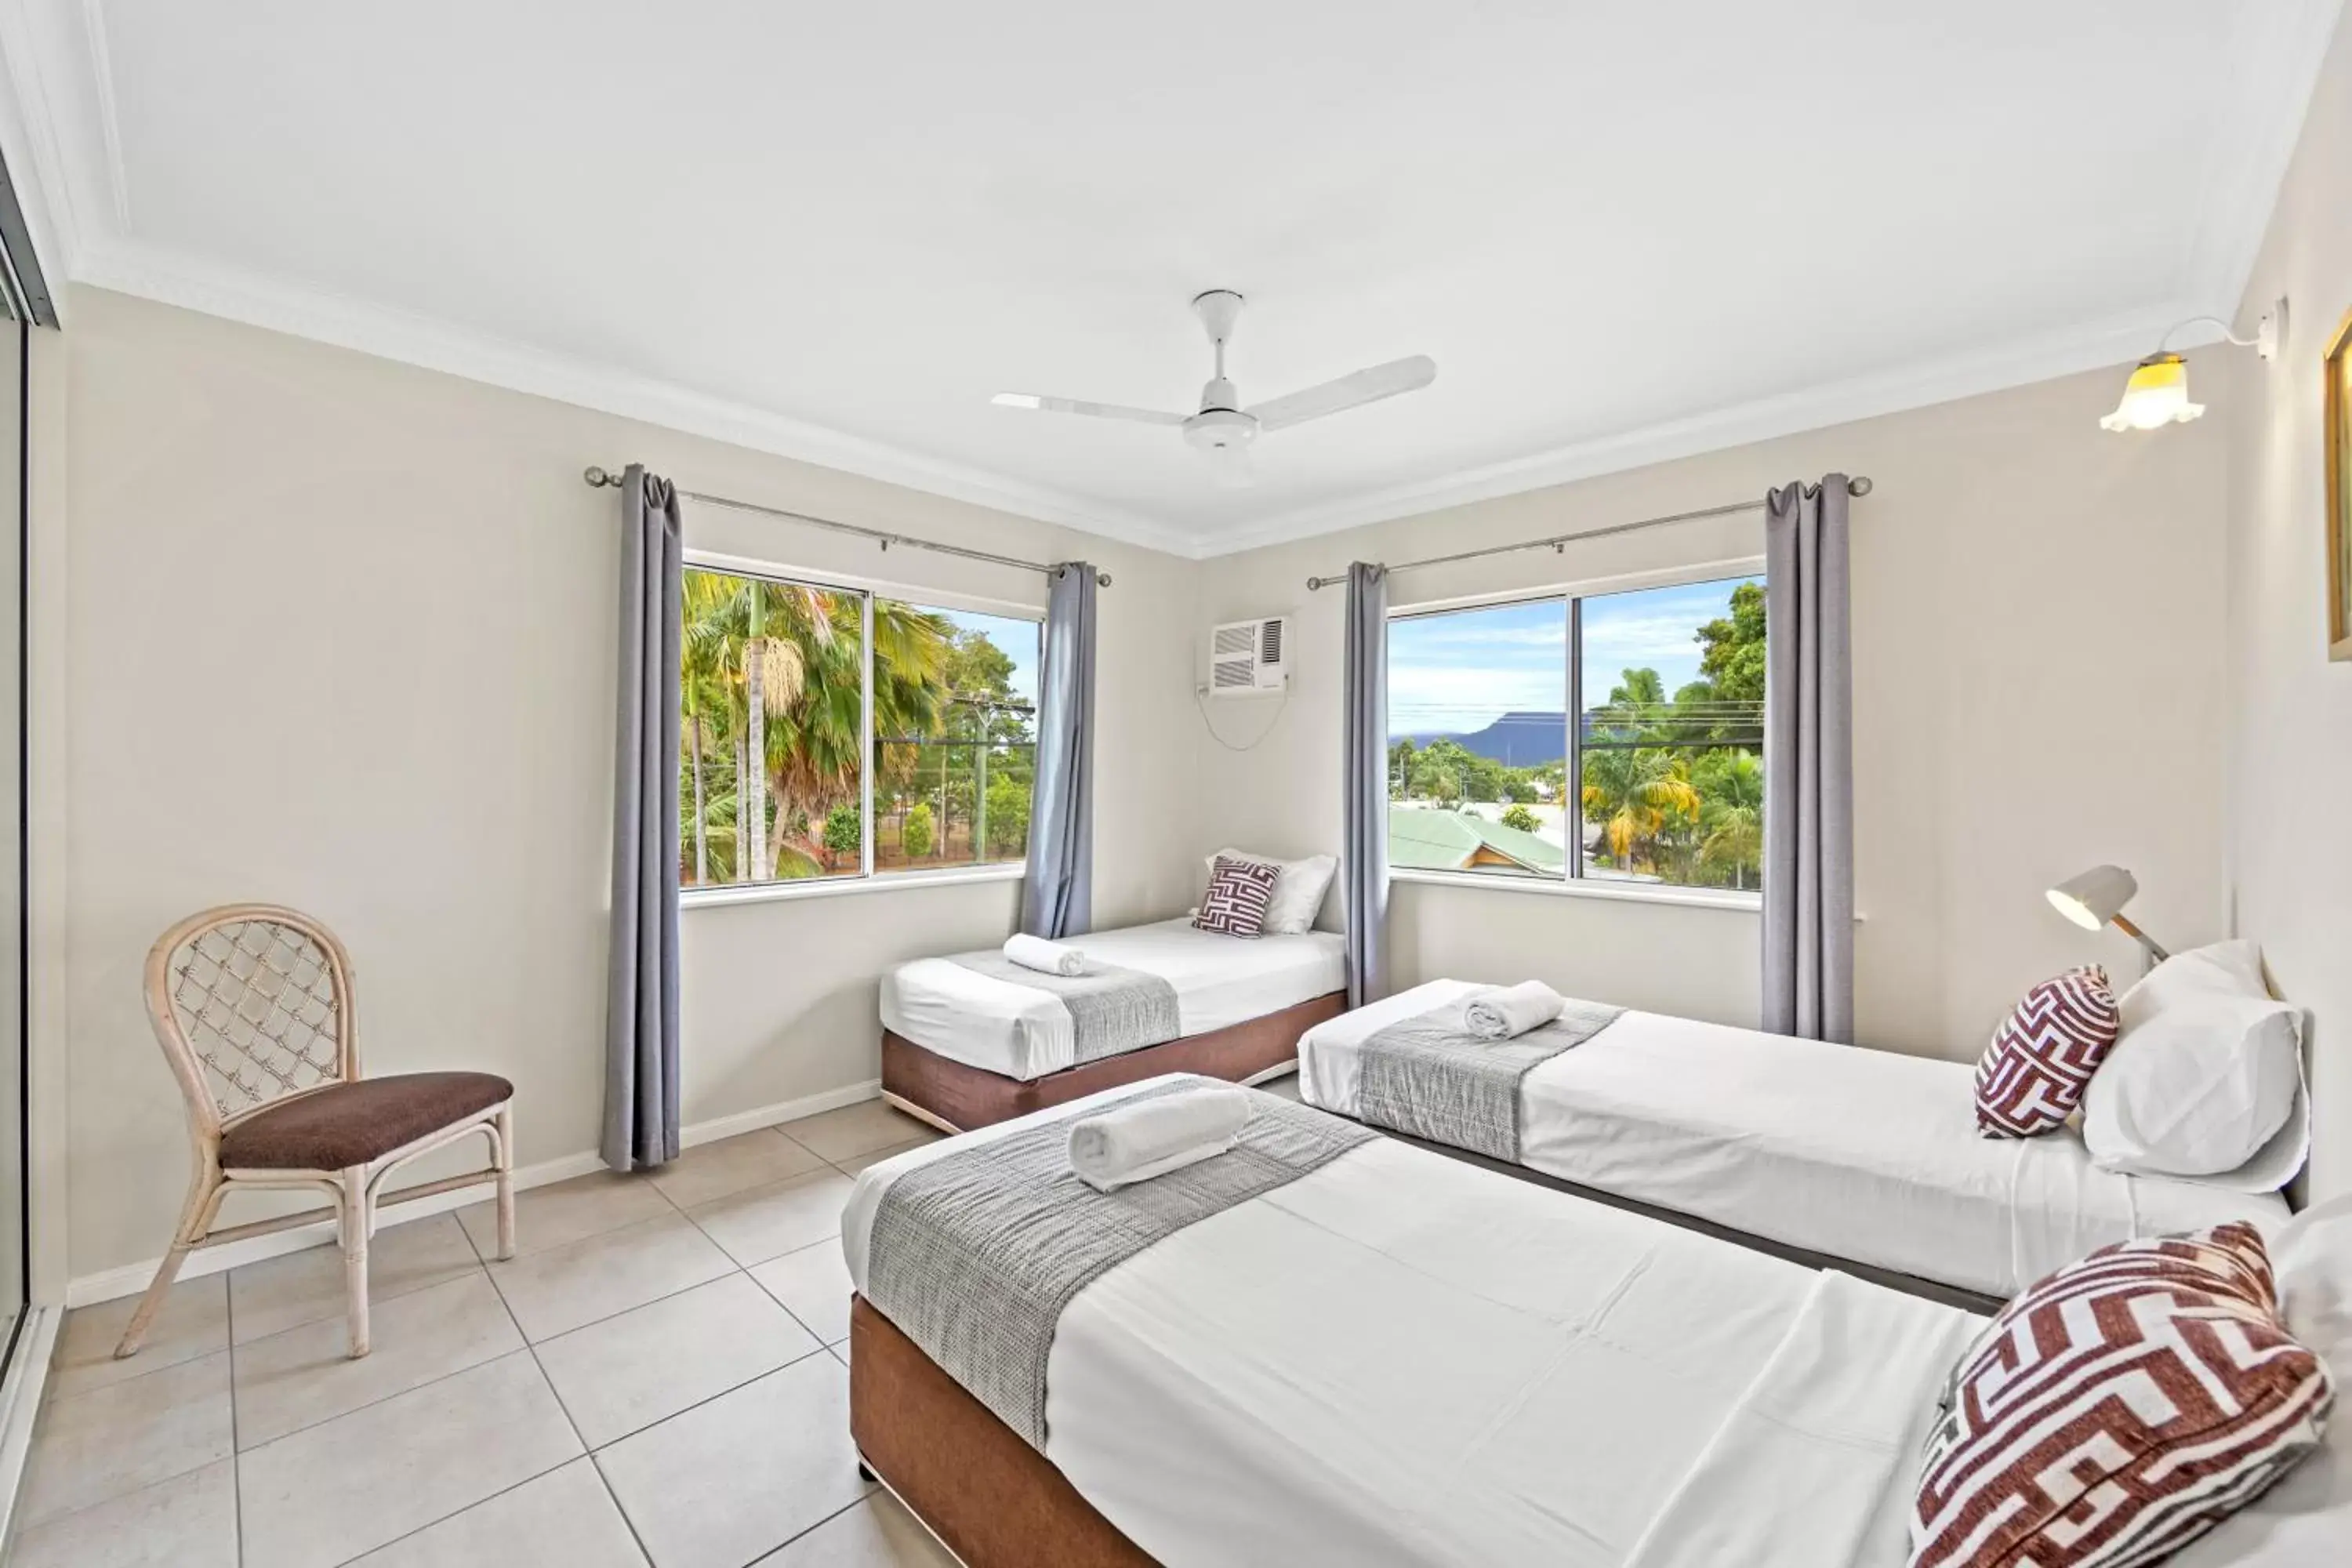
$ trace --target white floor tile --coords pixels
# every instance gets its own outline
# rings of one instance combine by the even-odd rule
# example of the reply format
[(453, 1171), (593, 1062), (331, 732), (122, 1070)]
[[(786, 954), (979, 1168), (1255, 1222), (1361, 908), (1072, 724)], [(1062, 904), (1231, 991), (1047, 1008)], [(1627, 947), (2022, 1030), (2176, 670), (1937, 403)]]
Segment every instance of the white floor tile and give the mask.
[(853, 1186), (848, 1179), (831, 1172), (802, 1177), (739, 1194), (689, 1210), (689, 1217), (739, 1263), (749, 1267), (838, 1235), (841, 1213)]
[[(340, 1247), (330, 1243), (230, 1271), (229, 1294), (235, 1342), (239, 1345), (322, 1319), (346, 1314), (345, 1274)], [(480, 1263), (454, 1216), (444, 1215), (379, 1227), (370, 1243), (370, 1290), (372, 1302), (378, 1306), (402, 1295), (440, 1285), (477, 1269)]]
[[(645, 1176), (596, 1173), (517, 1194), (516, 1245), (518, 1258), (562, 1247), (590, 1237), (643, 1222), (671, 1212), (673, 1207)], [(496, 1229), (494, 1203), (479, 1203), (458, 1211), (457, 1217), (482, 1259), (495, 1258)]]
[(756, 1564), (754, 1568), (957, 1568), (956, 1561), (924, 1527), (886, 1492), (877, 1491), (871, 1498), (824, 1522)]
[(590, 1448), (597, 1448), (817, 1351), (821, 1342), (742, 1273), (730, 1273), (714, 1281), (548, 1341), (537, 1347), (541, 1366)]
[(685, 1150), (678, 1160), (647, 1173), (646, 1179), (675, 1205), (683, 1209), (751, 1188), (824, 1169), (824, 1162), (795, 1142), (772, 1130), (765, 1129)]
[(664, 1216), (489, 1267), (491, 1276), (525, 1335), (535, 1343), (730, 1273), (730, 1259), (695, 1226), (666, 1205)]
[(944, 1135), (933, 1131), (927, 1135), (832, 1162), (835, 1167), (846, 1175), (855, 1176), (869, 1166), (880, 1163), (909, 1149), (918, 1148), (937, 1141)]
[(373, 1310), (372, 1354), (354, 1361), (347, 1356), (347, 1329), (341, 1317), (321, 1320), (237, 1348), (233, 1377), (239, 1447), (246, 1450), (523, 1348), (524, 1342), (487, 1276), (478, 1267), (450, 1282), (381, 1303)]
[(238, 1461), (245, 1568), (331, 1568), (568, 1462), (583, 1452), (580, 1441), (528, 1352), (507, 1356), (244, 1453)]
[(784, 1255), (751, 1269), (752, 1279), (827, 1345), (845, 1339), (849, 1332), (849, 1305), (853, 1286), (837, 1237)]
[(740, 1568), (862, 1498), (868, 1487), (858, 1476), (847, 1429), (847, 1373), (826, 1356), (814, 1355), (604, 1449), (596, 1461), (657, 1568)]
[(781, 1125), (779, 1130), (824, 1160), (835, 1161), (919, 1139), (935, 1131), (877, 1098)]
[(165, 1300), (141, 1351), (133, 1357), (116, 1361), (112, 1353), (141, 1298), (136, 1295), (74, 1310), (68, 1315), (59, 1334), (47, 1386), (47, 1398), (68, 1397), (226, 1349), (229, 1342), (228, 1297), (223, 1275), (176, 1282)]
[(33, 1527), (18, 1536), (7, 1559), (11, 1568), (238, 1568), (238, 1546), (234, 1462), (223, 1459), (184, 1475)]
[(221, 1352), (49, 1404), (39, 1418), (20, 1502), (27, 1524), (127, 1494), (229, 1457), (233, 1446), (228, 1352)]
[(645, 1568), (646, 1560), (591, 1460), (582, 1458), (490, 1499), (352, 1563), (349, 1568), (520, 1568), (539, 1563), (556, 1568)]

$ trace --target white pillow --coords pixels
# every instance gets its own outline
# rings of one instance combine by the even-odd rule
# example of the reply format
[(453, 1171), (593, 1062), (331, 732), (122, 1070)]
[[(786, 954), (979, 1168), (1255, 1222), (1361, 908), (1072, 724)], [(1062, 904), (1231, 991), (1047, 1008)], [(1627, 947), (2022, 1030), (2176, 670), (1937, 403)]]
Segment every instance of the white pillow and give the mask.
[(1218, 858), (1276, 866), (1277, 875), (1273, 898), (1262, 930), (1268, 933), (1297, 934), (1311, 931), (1337, 868), (1336, 857), (1317, 854), (1293, 862), (1229, 847), (1207, 858), (1212, 874)]
[(2252, 942), (2235, 941), (2175, 955), (2125, 994), (2118, 1003), (2121, 1028), (2116, 1045), (2094, 1074), (2084, 1099), (2083, 1135), (2096, 1165), (2142, 1174), (2196, 1177), (2244, 1192), (2273, 1191), (2291, 1178), (2308, 1152), (2308, 1117), (2301, 1066), (2299, 1010), (2271, 997), (2261, 978), (2259, 952)]

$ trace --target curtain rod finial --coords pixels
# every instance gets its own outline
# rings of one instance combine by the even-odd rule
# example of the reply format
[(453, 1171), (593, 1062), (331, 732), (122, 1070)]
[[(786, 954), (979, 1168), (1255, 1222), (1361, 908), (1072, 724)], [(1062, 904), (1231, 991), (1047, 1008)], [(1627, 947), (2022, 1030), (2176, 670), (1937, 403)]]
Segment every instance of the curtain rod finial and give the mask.
[(1874, 481), (1867, 476), (1856, 476), (1849, 479), (1847, 488), (1850, 495), (1855, 497), (1865, 497), (1871, 493), (1874, 488)]
[(591, 465), (583, 470), (583, 479), (592, 488), (619, 487), (623, 482), (622, 477), (611, 473), (600, 466)]

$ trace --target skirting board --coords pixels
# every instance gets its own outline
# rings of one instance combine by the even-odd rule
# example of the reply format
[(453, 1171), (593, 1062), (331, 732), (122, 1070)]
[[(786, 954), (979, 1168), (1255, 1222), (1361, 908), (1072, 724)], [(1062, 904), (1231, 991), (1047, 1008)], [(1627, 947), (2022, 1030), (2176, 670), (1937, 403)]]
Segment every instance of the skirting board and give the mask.
[[(681, 1128), (681, 1144), (689, 1148), (874, 1099), (881, 1090), (877, 1079)], [(194, 1279), (333, 1241), (336, 1228), (331, 1220), (194, 1251), (183, 1265), (181, 1279)], [(158, 1257), (70, 1279), (66, 1307), (78, 1308), (145, 1291), (162, 1260)], [(461, 1189), (397, 1205), (382, 1212), (378, 1228), (443, 1214), (486, 1200), (487, 1187)], [(592, 1150), (516, 1170), (518, 1192), (605, 1170), (601, 1155)]]
[(36, 1419), (39, 1411), (63, 1312), (55, 1307), (28, 1306), (16, 1355), (0, 1387), (0, 1542), (13, 1546), (12, 1528)]

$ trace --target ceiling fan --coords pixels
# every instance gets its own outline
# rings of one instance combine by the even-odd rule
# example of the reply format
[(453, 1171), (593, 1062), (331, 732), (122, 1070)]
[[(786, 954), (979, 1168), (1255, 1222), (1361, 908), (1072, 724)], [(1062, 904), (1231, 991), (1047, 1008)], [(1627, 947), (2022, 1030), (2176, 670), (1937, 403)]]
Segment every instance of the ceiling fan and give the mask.
[(1120, 419), (1181, 427), (1186, 440), (1210, 462), (1212, 474), (1222, 484), (1244, 486), (1253, 480), (1250, 449), (1258, 436), (1430, 385), (1435, 377), (1435, 362), (1423, 354), (1399, 359), (1244, 408), (1225, 372), (1225, 351), (1244, 300), (1241, 293), (1213, 289), (1192, 299), (1192, 305), (1209, 334), (1214, 348), (1214, 375), (1202, 388), (1199, 411), (1190, 416), (1117, 405), (1011, 392), (997, 393), (992, 401), (1000, 406)]

